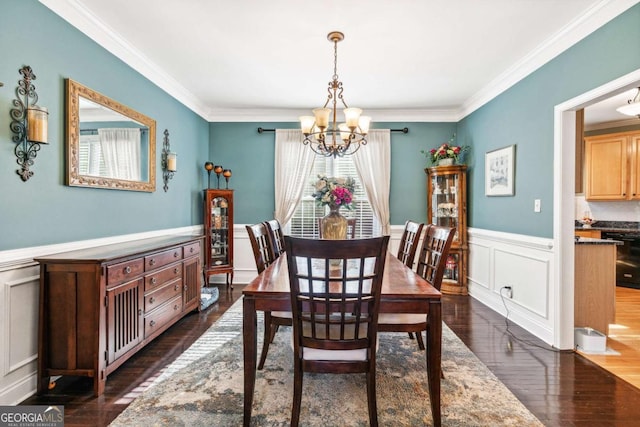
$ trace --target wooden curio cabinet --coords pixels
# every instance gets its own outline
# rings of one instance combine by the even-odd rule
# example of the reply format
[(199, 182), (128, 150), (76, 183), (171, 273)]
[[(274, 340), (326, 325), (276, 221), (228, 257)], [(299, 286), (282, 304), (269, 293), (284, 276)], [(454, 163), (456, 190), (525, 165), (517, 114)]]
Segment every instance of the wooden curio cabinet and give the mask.
[(427, 176), (427, 217), (428, 223), (440, 226), (455, 227), (456, 231), (447, 260), (441, 291), (445, 293), (467, 295), (467, 265), (468, 259), (467, 222), (466, 165), (456, 165), (454, 166), (438, 166), (425, 169)]
[(209, 189), (204, 191), (204, 224), (206, 240), (205, 247), (206, 247), (205, 266), (206, 283), (209, 284), (209, 276), (217, 274), (226, 274), (226, 285), (232, 287), (233, 283), (233, 190), (225, 189)]

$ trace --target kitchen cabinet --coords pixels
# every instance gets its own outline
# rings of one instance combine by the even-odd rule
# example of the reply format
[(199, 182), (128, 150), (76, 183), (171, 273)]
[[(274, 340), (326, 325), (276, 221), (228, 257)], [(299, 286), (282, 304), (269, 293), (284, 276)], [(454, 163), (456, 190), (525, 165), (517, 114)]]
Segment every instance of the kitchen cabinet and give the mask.
[(93, 381), (95, 397), (103, 394), (107, 376), (143, 347), (189, 312), (198, 309), (202, 278), (201, 257), (201, 237), (187, 236), (172, 236), (140, 240), (73, 251), (36, 258), (40, 265), (39, 329), (38, 338), (38, 393), (46, 392), (49, 382), (49, 377), (63, 375), (91, 377)]
[(575, 232), (575, 236), (601, 239), (601, 231), (599, 230), (587, 229), (576, 229)]
[(467, 197), (466, 176), (467, 170), (466, 165), (455, 165), (453, 166), (438, 166), (425, 169), (427, 176), (427, 217), (428, 223), (448, 227), (455, 227), (456, 231), (447, 260), (441, 291), (445, 293), (467, 295), (467, 266), (468, 254), (467, 231)]
[(585, 138), (585, 200), (592, 201), (640, 200), (640, 131), (632, 131), (594, 136)]
[(205, 258), (205, 267), (206, 283), (209, 284), (209, 276), (217, 274), (226, 274), (226, 282), (227, 286), (233, 287), (233, 190), (225, 189), (208, 189), (204, 191), (204, 218), (205, 240), (206, 253)]

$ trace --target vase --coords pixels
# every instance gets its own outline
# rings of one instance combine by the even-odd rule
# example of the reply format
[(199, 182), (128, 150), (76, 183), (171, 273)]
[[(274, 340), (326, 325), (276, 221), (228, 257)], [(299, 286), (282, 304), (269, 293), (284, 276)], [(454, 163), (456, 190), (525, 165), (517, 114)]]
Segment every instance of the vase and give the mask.
[(347, 236), (347, 219), (340, 214), (340, 206), (330, 206), (330, 213), (321, 219), (322, 235), (322, 239), (339, 240), (344, 240)]
[(450, 166), (454, 164), (454, 160), (456, 159), (450, 158), (446, 158), (444, 159), (440, 159), (438, 162), (438, 166)]

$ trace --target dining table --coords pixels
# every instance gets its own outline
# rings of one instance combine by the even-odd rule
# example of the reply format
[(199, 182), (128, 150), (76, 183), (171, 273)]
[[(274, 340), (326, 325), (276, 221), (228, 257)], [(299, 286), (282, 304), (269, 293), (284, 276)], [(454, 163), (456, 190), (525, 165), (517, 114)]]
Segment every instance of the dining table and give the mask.
[[(440, 403), (442, 315), (441, 308), (441, 293), (427, 281), (401, 262), (397, 257), (388, 252), (385, 264), (379, 310), (385, 313), (418, 313), (427, 316), (426, 349), (426, 360), (429, 395), (434, 426), (441, 426), (441, 410)], [(257, 351), (257, 311), (291, 311), (291, 302), (287, 260), (284, 254), (243, 288), (243, 333), (244, 379), (244, 405), (243, 426), (250, 426), (256, 375)]]

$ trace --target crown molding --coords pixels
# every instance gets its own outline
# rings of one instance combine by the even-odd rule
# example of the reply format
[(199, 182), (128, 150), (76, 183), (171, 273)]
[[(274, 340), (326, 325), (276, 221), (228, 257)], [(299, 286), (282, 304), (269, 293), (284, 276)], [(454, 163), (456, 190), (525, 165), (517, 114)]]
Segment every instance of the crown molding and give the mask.
[[(301, 115), (299, 110), (275, 109), (210, 109), (196, 96), (165, 72), (131, 44), (117, 34), (76, 0), (38, 0), (44, 5), (114, 55), (123, 61), (194, 112), (210, 122), (229, 122), (258, 121), (269, 122), (284, 121), (289, 122)], [(449, 122), (457, 122), (490, 101), (555, 57), (637, 3), (639, 0), (602, 0), (589, 9), (586, 13), (571, 22), (479, 91), (466, 100), (458, 110), (417, 110), (413, 109), (381, 110), (375, 117), (375, 121), (426, 122), (440, 121)]]
[(139, 50), (128, 42), (76, 0), (38, 0), (45, 6), (118, 58), (191, 110), (205, 119), (207, 107), (193, 94), (177, 81), (154, 63)]
[[(216, 109), (209, 111), (205, 118), (210, 122), (296, 122), (299, 116), (305, 115), (309, 114), (308, 110), (298, 109)], [(458, 122), (458, 114), (457, 110), (396, 109), (367, 109), (367, 114), (372, 117), (373, 123), (378, 122)]]
[(636, 4), (639, 0), (602, 0), (589, 9), (582, 15), (574, 20), (548, 39), (463, 103), (458, 116), (460, 120), (490, 101), (533, 72), (575, 44)]

